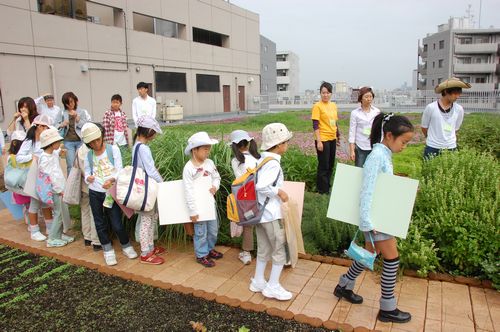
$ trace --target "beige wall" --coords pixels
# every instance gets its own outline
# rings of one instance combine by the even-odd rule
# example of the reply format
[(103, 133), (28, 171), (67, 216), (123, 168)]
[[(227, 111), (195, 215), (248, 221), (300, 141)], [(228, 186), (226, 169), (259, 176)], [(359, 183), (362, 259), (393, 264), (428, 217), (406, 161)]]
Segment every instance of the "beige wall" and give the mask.
[[(15, 109), (15, 101), (23, 96), (35, 97), (44, 93), (55, 93), (59, 105), (62, 93), (72, 91), (79, 97), (81, 106), (89, 110), (95, 120), (100, 120), (109, 103), (112, 94), (120, 93), (124, 100), (124, 110), (130, 115), (131, 100), (136, 96), (135, 84), (142, 80), (154, 84), (154, 70), (181, 72), (186, 73), (188, 91), (184, 93), (157, 93), (163, 100), (176, 99), (185, 107), (185, 115), (209, 114), (223, 112), (222, 97), (222, 85), (231, 85), (231, 110), (237, 110), (237, 93), (235, 81), (244, 86), (247, 100), (259, 94), (260, 60), (259, 27), (259, 16), (221, 0), (97, 0), (92, 2), (123, 9), (125, 13), (127, 29), (39, 13), (36, 0), (0, 0), (0, 85), (5, 117), (0, 127), (5, 128), (11, 120)], [(133, 12), (144, 14), (184, 24), (186, 28), (182, 39), (168, 38), (144, 32), (133, 31)], [(192, 26), (217, 32), (229, 36), (229, 47), (220, 47), (192, 42)], [(219, 93), (196, 92), (196, 73), (220, 75), (221, 89)], [(53, 91), (51, 65), (54, 69), (56, 91)], [(127, 34), (129, 70), (126, 61), (126, 34)], [(82, 65), (88, 67), (88, 71), (81, 71)], [(248, 84), (249, 76), (255, 80)]]

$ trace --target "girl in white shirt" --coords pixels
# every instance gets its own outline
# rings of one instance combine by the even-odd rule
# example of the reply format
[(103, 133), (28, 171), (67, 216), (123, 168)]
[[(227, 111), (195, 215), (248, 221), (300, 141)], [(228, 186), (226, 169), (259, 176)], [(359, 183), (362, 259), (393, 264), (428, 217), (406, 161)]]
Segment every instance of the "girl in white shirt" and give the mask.
[[(157, 134), (161, 134), (162, 131), (157, 121), (150, 116), (142, 116), (137, 121), (137, 131), (134, 139), (135, 143), (132, 151), (133, 157), (132, 163), (137, 162), (137, 167), (143, 169), (152, 182), (162, 183), (163, 179), (155, 166), (151, 151), (147, 144), (153, 140)], [(139, 212), (140, 222), (139, 234), (141, 249), (141, 253), (140, 262), (146, 264), (159, 265), (164, 263), (164, 259), (158, 256), (165, 253), (165, 248), (158, 246), (154, 246), (154, 232), (158, 222), (158, 210), (156, 204), (152, 211), (144, 212)]]
[[(231, 164), (235, 177), (238, 178), (246, 173), (247, 169), (251, 169), (256, 167), (260, 158), (256, 142), (246, 131), (240, 130), (235, 130), (230, 134), (231, 146), (234, 157), (231, 162)], [(253, 225), (243, 226), (243, 230), (242, 234), (243, 238), (242, 245), (242, 250), (239, 255), (239, 258), (243, 264), (247, 265), (251, 263), (252, 257), (250, 251), (254, 251)], [(231, 227), (242, 227), (232, 223), (231, 223)]]
[(50, 182), (52, 191), (52, 199), (53, 203), (52, 207), (53, 215), (53, 221), (48, 233), (47, 247), (61, 247), (74, 240), (73, 238), (62, 239), (63, 232), (62, 217), (62, 197), (64, 190), (66, 181), (60, 165), (59, 156), (56, 152), (60, 147), (63, 139), (59, 134), (57, 128), (51, 127), (43, 132), (40, 136), (41, 146), (43, 152), (40, 157), (38, 168), (39, 173), (50, 178)]
[(354, 161), (357, 167), (363, 167), (364, 164), (367, 157), (371, 151), (370, 138), (372, 124), (374, 119), (380, 112), (380, 110), (372, 105), (374, 94), (371, 87), (362, 87), (359, 91), (358, 100), (361, 104), (359, 107), (351, 112), (349, 132), (350, 158)]

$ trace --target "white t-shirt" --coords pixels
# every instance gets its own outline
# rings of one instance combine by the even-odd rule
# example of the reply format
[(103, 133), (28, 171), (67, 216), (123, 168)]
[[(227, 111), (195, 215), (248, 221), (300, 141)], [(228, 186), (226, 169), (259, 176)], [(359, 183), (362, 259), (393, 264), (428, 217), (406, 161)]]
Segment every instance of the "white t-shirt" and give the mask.
[(114, 112), (115, 122), (114, 140), (113, 143), (119, 146), (127, 145), (128, 143), (126, 139), (124, 131), (126, 129), (121, 126), (117, 126), (117, 122), (119, 124), (123, 123), (121, 121), (121, 111), (116, 111), (118, 112)]
[(238, 178), (244, 174), (245, 174), (248, 168), (255, 168), (258, 164), (258, 162), (256, 158), (251, 155), (248, 151), (244, 151), (243, 154), (245, 158), (245, 162), (241, 163), (235, 158), (232, 159), (231, 164), (235, 178)]
[[(116, 179), (119, 172), (122, 168), (122, 163), (121, 154), (119, 149), (116, 145), (112, 145), (112, 152), (113, 154), (114, 166), (109, 157), (106, 150), (102, 154), (98, 156), (94, 153), (93, 156), (93, 168), (91, 171), (87, 155), (84, 160), (85, 175), (85, 181), (88, 185), (89, 189), (99, 192), (107, 192), (102, 186), (106, 181), (113, 178)], [(87, 179), (90, 175), (94, 175), (95, 179), (92, 183), (88, 183)]]
[(426, 143), (427, 146), (438, 149), (453, 149), (457, 147), (456, 140), (456, 131), (458, 131), (463, 121), (464, 113), (463, 107), (455, 103), (452, 106), (449, 112), (442, 112), (437, 100), (427, 105), (423, 113), (421, 126), (428, 129)]
[(357, 145), (360, 149), (365, 150), (371, 150), (370, 137), (373, 120), (380, 112), (378, 108), (371, 106), (369, 112), (364, 112), (361, 107), (359, 107), (351, 112), (350, 118), (349, 135), (349, 143)]
[(132, 113), (134, 122), (137, 127), (137, 119), (144, 115), (148, 115), (156, 119), (156, 100), (148, 95), (146, 100), (139, 96), (134, 99), (132, 105)]
[(55, 105), (51, 108), (48, 107), (45, 102), (43, 96), (42, 96), (35, 99), (35, 102), (37, 106), (39, 115), (40, 114), (49, 116), (52, 120), (52, 125), (56, 127), (57, 127), (62, 120), (62, 112), (59, 106)]

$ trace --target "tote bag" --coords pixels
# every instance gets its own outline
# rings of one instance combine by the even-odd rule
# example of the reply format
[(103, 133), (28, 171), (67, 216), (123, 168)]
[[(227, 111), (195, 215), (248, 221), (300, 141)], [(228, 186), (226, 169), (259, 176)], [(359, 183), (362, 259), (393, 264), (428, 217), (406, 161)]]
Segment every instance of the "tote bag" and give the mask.
[(30, 165), (31, 162), (25, 163), (16, 163), (15, 156), (11, 156), (8, 161), (8, 163), (2, 176), (4, 179), (6, 188), (14, 191), (21, 190), (25, 185)]
[(117, 192), (116, 196), (118, 203), (122, 204), (127, 207), (136, 211), (142, 211), (147, 212), (152, 210), (156, 202), (158, 191), (158, 183), (147, 175), (142, 169), (137, 166), (137, 157), (139, 149), (142, 144), (138, 144), (135, 149), (133, 159), (133, 166), (128, 166), (121, 170), (117, 177), (116, 186)]
[(40, 199), (37, 193), (36, 188), (36, 182), (38, 174), (38, 158), (34, 157), (30, 166), (29, 171), (28, 170), (26, 181), (23, 190), (23, 194), (34, 198), (38, 200)]
[(76, 157), (73, 165), (67, 178), (65, 189), (63, 197), (63, 202), (72, 205), (76, 205), (80, 204), (81, 192), (81, 179), (82, 173), (80, 169), (77, 165), (78, 157)]

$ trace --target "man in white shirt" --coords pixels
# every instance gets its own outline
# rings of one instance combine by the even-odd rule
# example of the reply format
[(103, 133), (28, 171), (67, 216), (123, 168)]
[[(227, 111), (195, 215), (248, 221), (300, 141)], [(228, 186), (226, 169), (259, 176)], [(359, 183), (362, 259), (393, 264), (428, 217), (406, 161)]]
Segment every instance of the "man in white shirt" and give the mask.
[(132, 113), (134, 122), (137, 128), (137, 120), (142, 116), (147, 115), (153, 117), (151, 118), (156, 118), (156, 100), (148, 95), (148, 85), (144, 82), (139, 82), (137, 85), (137, 89), (139, 96), (134, 99), (132, 105)]
[(440, 99), (427, 105), (422, 116), (422, 131), (426, 139), (426, 144), (424, 152), (424, 160), (434, 156), (438, 155), (444, 150), (448, 150), (453, 151), (457, 149), (456, 133), (459, 129), (463, 121), (464, 113), (463, 107), (455, 103), (462, 93), (463, 88), (469, 89), (472, 86), (468, 83), (463, 82), (456, 78), (451, 78), (438, 85), (435, 89), (435, 93), (441, 93)]
[(35, 99), (35, 101), (39, 115), (45, 114), (51, 118), (53, 125), (57, 128), (60, 122), (62, 122), (62, 112), (59, 106), (55, 105), (54, 96), (50, 94), (46, 94)]

